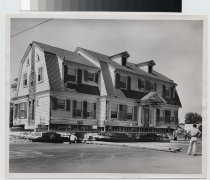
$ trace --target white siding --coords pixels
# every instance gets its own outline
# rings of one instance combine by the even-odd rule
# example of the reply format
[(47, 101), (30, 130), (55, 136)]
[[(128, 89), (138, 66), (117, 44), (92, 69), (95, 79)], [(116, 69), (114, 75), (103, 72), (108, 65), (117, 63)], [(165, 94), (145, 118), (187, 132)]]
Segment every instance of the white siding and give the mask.
[[(28, 94), (29, 92), (29, 79), (31, 67), (31, 49), (23, 62), (22, 67), (20, 72), (19, 87), (18, 96), (23, 96)], [(23, 74), (26, 73), (27, 73), (27, 77), (28, 81), (27, 86), (24, 87), (23, 84)], [(27, 61), (29, 58), (29, 65), (27, 65)]]
[(99, 85), (100, 89), (100, 95), (103, 96), (107, 95), (107, 93), (104, 80), (103, 75), (101, 70), (99, 73), (99, 79), (100, 87)]
[(59, 67), (60, 74), (61, 76), (61, 80), (63, 80), (63, 67), (62, 62), (63, 64), (63, 59), (61, 59), (61, 58), (57, 56)]
[(115, 71), (114, 73), (115, 69), (113, 66), (109, 65), (109, 69), (112, 81), (112, 82), (115, 88)]
[(41, 123), (44, 123), (45, 125), (49, 125), (50, 115), (50, 95), (49, 93), (47, 94), (41, 95), (37, 95), (35, 103), (35, 124), (37, 125)]
[(106, 118), (106, 99), (99, 99), (98, 102), (98, 109), (97, 113), (98, 115), (97, 119), (98, 119), (100, 124), (103, 125)]
[[(46, 64), (45, 59), (44, 52), (40, 50), (40, 49), (36, 47), (35, 50), (35, 64), (36, 80), (36, 92), (40, 92), (43, 91), (48, 90), (50, 89), (49, 85), (49, 81), (48, 77)], [(38, 81), (38, 68), (41, 68), (39, 67), (43, 67), (43, 81), (39, 82)], [(37, 61), (37, 55), (39, 55), (39, 59), (41, 60)]]

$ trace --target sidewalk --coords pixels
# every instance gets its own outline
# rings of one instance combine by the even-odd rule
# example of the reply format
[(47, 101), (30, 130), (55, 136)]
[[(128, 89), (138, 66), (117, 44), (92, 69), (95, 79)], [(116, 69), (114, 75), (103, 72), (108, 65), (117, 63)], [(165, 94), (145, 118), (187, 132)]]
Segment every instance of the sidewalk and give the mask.
[[(147, 149), (152, 150), (162, 151), (171, 152), (176, 149), (180, 149), (182, 151), (184, 148), (184, 152), (186, 150), (188, 146), (188, 142), (168, 142), (170, 143), (162, 142), (141, 142), (123, 143), (106, 142), (98, 141), (88, 141), (85, 143), (90, 144), (102, 145), (117, 146), (121, 146), (133, 148)], [(178, 152), (177, 150), (176, 152)]]

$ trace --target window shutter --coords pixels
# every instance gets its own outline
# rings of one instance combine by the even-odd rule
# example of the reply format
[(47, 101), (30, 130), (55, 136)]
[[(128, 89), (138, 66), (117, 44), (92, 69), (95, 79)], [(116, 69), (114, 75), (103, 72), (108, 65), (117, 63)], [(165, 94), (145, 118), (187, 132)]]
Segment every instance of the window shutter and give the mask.
[(57, 98), (53, 97), (53, 110), (56, 110), (57, 108)]
[(68, 68), (65, 64), (64, 66), (64, 83), (66, 83), (68, 78), (67, 76), (68, 76), (67, 72), (68, 74)]
[(70, 111), (71, 105), (71, 100), (67, 99), (66, 102), (66, 111)]
[[(27, 103), (25, 101), (24, 106), (24, 110), (25, 114), (24, 112), (24, 118), (27, 118)], [(34, 107), (33, 106), (33, 108), (34, 108)]]
[(134, 106), (134, 120), (137, 121), (137, 106)]
[(124, 120), (128, 119), (127, 118), (127, 105), (124, 105)]
[(127, 89), (130, 90), (131, 88), (131, 77), (128, 76), (127, 79)]
[(141, 79), (138, 79), (138, 88), (141, 89)]
[(95, 119), (96, 119), (96, 103), (93, 103), (93, 109), (92, 118)]
[(88, 71), (86, 69), (84, 72), (84, 81), (87, 81), (88, 79)]
[(118, 90), (120, 87), (120, 74), (118, 73), (116, 73), (115, 86)]
[(76, 111), (77, 101), (75, 100), (73, 100), (73, 117), (76, 117)]
[(98, 73), (95, 73), (95, 83), (98, 83)]
[(87, 101), (83, 101), (83, 118), (87, 118)]
[(165, 97), (166, 93), (166, 86), (164, 84), (162, 87), (162, 96)]
[(78, 84), (82, 84), (82, 71), (83, 70), (79, 69), (77, 71), (77, 82)]
[(20, 105), (20, 104), (18, 104), (18, 118), (22, 117), (21, 116)]

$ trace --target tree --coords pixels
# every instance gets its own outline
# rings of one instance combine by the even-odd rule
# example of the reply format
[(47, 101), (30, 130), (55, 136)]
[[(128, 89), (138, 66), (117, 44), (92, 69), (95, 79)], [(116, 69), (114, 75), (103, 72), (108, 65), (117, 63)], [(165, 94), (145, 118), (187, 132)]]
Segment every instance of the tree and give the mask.
[(12, 82), (11, 87), (12, 91), (16, 91), (17, 90), (17, 86), (18, 78), (16, 78), (13, 80), (13, 84)]
[[(17, 89), (18, 78), (15, 78), (12, 83), (10, 87), (11, 88), (12, 96), (11, 96), (12, 98), (15, 93)], [(14, 126), (13, 125), (13, 101), (11, 98), (10, 105), (10, 127)]]
[(190, 113), (186, 113), (185, 118), (185, 124), (201, 124), (202, 122), (202, 116), (200, 114), (196, 113), (188, 112)]

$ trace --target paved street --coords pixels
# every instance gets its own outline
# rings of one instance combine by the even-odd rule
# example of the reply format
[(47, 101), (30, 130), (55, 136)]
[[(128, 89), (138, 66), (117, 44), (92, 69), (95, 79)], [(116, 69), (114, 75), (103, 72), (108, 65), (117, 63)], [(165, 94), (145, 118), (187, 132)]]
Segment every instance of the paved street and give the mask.
[(182, 152), (175, 153), (160, 151), (126, 147), (89, 144), (66, 144), (35, 143), (31, 144), (10, 144), (10, 172), (13, 173), (78, 173), (148, 173), (165, 173), (176, 174), (201, 173), (201, 148), (198, 148), (198, 152), (197, 156), (190, 156), (186, 155), (187, 144), (181, 145), (183, 149)]

